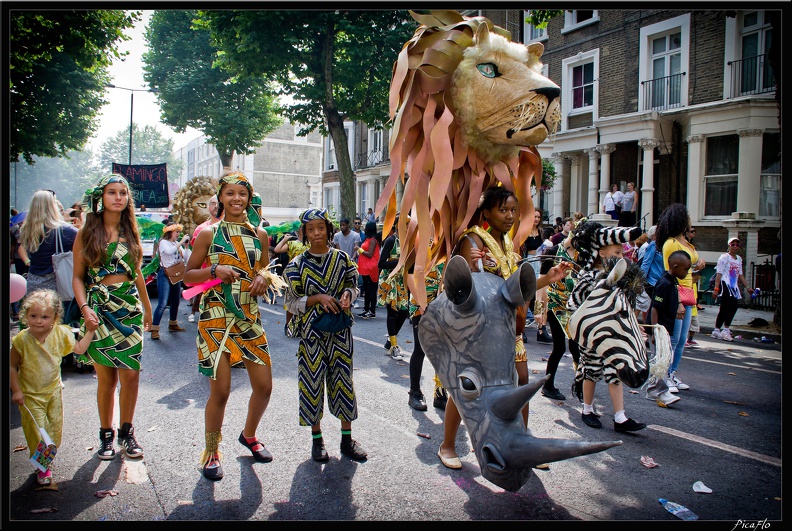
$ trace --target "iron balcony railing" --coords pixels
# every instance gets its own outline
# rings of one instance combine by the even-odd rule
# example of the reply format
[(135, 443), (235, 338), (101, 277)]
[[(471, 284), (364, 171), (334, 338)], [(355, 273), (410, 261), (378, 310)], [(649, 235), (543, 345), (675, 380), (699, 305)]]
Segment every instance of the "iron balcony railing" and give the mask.
[(746, 58), (740, 60), (730, 61), (726, 64), (731, 67), (731, 98), (742, 96), (760, 94), (774, 91), (776, 87), (772, 68), (768, 60), (768, 54), (764, 54)]
[(680, 107), (682, 104), (682, 79), (687, 73), (683, 72), (678, 74), (653, 79), (641, 82), (643, 90), (643, 110), (653, 110), (660, 111)]
[(372, 150), (367, 152), (357, 153), (355, 160), (355, 165), (356, 169), (372, 167), (389, 162), (389, 155), (388, 150), (380, 149), (378, 150)]

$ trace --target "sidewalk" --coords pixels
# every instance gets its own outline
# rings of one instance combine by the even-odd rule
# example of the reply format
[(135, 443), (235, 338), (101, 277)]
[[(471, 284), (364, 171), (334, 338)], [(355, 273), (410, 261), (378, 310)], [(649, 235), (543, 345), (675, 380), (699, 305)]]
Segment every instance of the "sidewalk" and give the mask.
[[(765, 337), (773, 340), (777, 343), (781, 343), (781, 328), (773, 324), (773, 317), (774, 313), (771, 311), (755, 310), (742, 307), (738, 309), (730, 328), (733, 336), (741, 335), (743, 339), (753, 340), (755, 338)], [(719, 306), (715, 306), (703, 305), (704, 310), (699, 310), (698, 315), (700, 330), (699, 334), (703, 334), (710, 335), (715, 325), (715, 321), (719, 310)], [(766, 327), (754, 327), (747, 325), (755, 318), (761, 318), (766, 320), (770, 324)]]

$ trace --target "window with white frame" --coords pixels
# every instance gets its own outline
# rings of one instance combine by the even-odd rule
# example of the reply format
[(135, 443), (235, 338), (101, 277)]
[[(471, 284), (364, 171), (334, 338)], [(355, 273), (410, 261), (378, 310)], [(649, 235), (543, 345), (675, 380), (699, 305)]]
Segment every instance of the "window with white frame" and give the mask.
[(706, 153), (704, 183), (705, 192), (704, 216), (730, 216), (737, 208), (739, 148), (739, 136), (735, 134), (709, 137), (706, 140)]
[(384, 160), (383, 141), (383, 130), (368, 129), (368, 161), (369, 165), (375, 165), (380, 163)]
[[(331, 136), (326, 136), (325, 149), (325, 158), (326, 162), (325, 169), (326, 171), (337, 170), (338, 166), (336, 156), (335, 147)], [(354, 160), (354, 155), (353, 146), (354, 140), (352, 132), (352, 124), (345, 123), (345, 130), (346, 134), (350, 160)]]
[(562, 60), (562, 109), (569, 109), (563, 116), (562, 130), (568, 128), (567, 117), (573, 115), (592, 112), (594, 120), (598, 118), (598, 95), (597, 84), (599, 73), (599, 49), (583, 53), (579, 53), (575, 56)]
[(340, 202), (340, 187), (336, 185), (337, 186), (329, 186), (324, 188), (324, 207), (330, 212), (337, 212), (339, 208)]
[(359, 187), (360, 209), (361, 216), (365, 215), (367, 212), (369, 202), (368, 201), (368, 189), (367, 182), (360, 182)]
[(651, 60), (652, 78), (649, 82), (648, 90), (649, 90), (648, 98), (653, 109), (660, 108), (664, 109), (678, 106), (681, 101), (681, 32), (676, 32), (671, 34), (659, 36), (652, 39), (652, 56)]
[(565, 10), (564, 14), (565, 18), (564, 27), (561, 32), (562, 34), (573, 31), (585, 26), (599, 22), (598, 10)]
[(690, 13), (641, 28), (640, 32), (639, 71), (639, 111), (660, 110), (688, 105), (688, 79), (690, 48)]
[(762, 161), (760, 180), (760, 197), (759, 216), (763, 217), (776, 218), (780, 217), (781, 188), (780, 133), (766, 133), (763, 134)]
[(773, 72), (768, 59), (768, 54), (772, 40), (772, 27), (765, 19), (765, 11), (754, 11), (743, 14), (740, 26), (741, 50), (742, 59), (739, 63), (739, 70), (735, 73), (740, 77), (739, 90), (740, 94), (764, 92), (775, 87)]
[[(537, 27), (527, 22), (523, 22), (523, 33), (524, 37), (523, 42), (526, 44), (531, 42), (547, 40), (547, 36), (546, 27), (542, 28)], [(530, 11), (523, 11), (523, 20), (525, 20), (530, 13)]]

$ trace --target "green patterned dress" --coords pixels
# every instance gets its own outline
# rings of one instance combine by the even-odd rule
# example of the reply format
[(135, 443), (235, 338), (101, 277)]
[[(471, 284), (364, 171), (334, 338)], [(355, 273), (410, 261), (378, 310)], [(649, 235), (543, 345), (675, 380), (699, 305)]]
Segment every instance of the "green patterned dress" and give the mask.
[[(119, 241), (109, 243), (106, 258), (100, 266), (87, 268), (88, 283), (86, 288), (87, 302), (99, 318), (99, 326), (85, 354), (76, 356), (77, 360), (86, 364), (97, 364), (122, 369), (139, 370), (143, 343), (143, 319), (142, 304), (134, 281), (136, 277), (136, 268), (126, 242)], [(106, 275), (122, 275), (127, 274), (132, 280), (105, 285), (100, 282)], [(84, 319), (80, 319), (80, 334), (84, 335), (86, 331)]]

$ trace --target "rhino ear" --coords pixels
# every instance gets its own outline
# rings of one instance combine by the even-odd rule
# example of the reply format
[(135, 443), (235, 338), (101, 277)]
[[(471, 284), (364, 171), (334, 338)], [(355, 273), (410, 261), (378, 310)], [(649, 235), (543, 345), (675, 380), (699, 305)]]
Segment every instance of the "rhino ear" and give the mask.
[(627, 269), (627, 264), (626, 260), (622, 258), (616, 264), (610, 272), (606, 280), (607, 285), (611, 287), (617, 283), (621, 279), (625, 273)]
[(444, 292), (450, 301), (457, 306), (463, 305), (463, 309), (475, 304), (475, 290), (472, 279), (472, 274), (467, 261), (463, 256), (456, 255), (451, 258), (448, 263), (443, 272), (443, 282)]
[(531, 265), (526, 262), (524, 262), (515, 273), (511, 275), (501, 287), (500, 291), (503, 297), (515, 307), (522, 306), (533, 299), (536, 289), (536, 278), (535, 271)]

